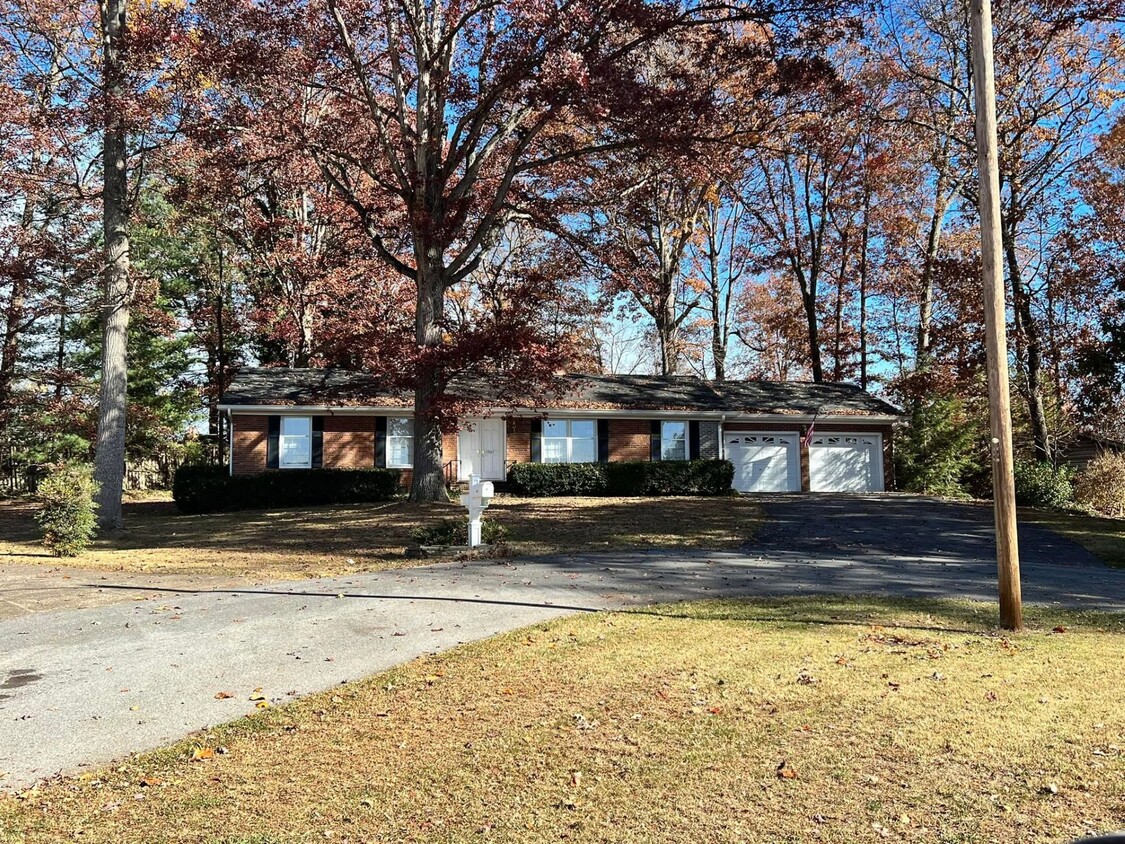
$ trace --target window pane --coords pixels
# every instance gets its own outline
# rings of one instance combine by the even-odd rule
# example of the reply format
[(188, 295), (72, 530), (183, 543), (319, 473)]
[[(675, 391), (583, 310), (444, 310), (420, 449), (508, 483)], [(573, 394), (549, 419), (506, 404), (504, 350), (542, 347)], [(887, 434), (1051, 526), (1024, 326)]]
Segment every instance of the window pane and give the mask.
[(686, 453), (685, 442), (681, 439), (677, 440), (662, 440), (661, 459), (665, 461), (686, 460)]
[(576, 438), (571, 440), (571, 463), (587, 463), (596, 461), (596, 453), (595, 444), (592, 439), (580, 439)]
[(563, 438), (545, 439), (542, 444), (542, 461), (545, 463), (563, 463), (567, 461), (566, 452), (566, 448), (567, 440)]
[(406, 437), (396, 437), (392, 438), (388, 438), (388, 454), (387, 456), (389, 465), (397, 467), (410, 467), (412, 464), (412, 438)]
[(389, 417), (387, 421), (387, 430), (388, 436), (399, 437), (413, 437), (413, 419), (407, 418), (399, 418)]
[(596, 423), (591, 420), (573, 420), (571, 423), (571, 436), (575, 438), (584, 438), (593, 439), (596, 434)]
[(686, 435), (686, 423), (682, 422), (662, 422), (662, 439), (667, 440), (677, 439), (684, 440)]
[(567, 436), (566, 421), (544, 421), (542, 433), (544, 437), (563, 437)]
[(281, 424), (280, 433), (285, 436), (301, 436), (308, 437), (311, 433), (311, 417), (281, 417)]
[(301, 437), (283, 436), (280, 441), (280, 447), (279, 462), (281, 466), (290, 467), (304, 467), (309, 465), (311, 457), (309, 437)]

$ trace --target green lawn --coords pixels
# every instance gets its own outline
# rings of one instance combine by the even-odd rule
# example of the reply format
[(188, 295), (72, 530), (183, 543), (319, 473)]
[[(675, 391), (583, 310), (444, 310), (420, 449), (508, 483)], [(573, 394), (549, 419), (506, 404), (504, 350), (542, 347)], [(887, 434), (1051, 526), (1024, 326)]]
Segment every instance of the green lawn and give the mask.
[(825, 842), (863, 844), (887, 841), (1022, 844), (1053, 842), (1125, 826), (1125, 617), (1028, 609), (1029, 631), (1011, 637), (994, 632), (995, 606), (955, 602), (891, 602), (867, 599), (793, 599), (673, 605), (642, 612), (575, 616), (468, 646), (252, 716), (106, 770), (42, 785), (21, 797), (0, 798), (0, 827), (9, 842), (209, 842), (227, 844), (315, 842)]
[(1110, 566), (1125, 568), (1125, 519), (1116, 519), (1086, 515), (1079, 513), (1024, 508), (1020, 510), (1020, 519), (1043, 525), (1075, 541)]

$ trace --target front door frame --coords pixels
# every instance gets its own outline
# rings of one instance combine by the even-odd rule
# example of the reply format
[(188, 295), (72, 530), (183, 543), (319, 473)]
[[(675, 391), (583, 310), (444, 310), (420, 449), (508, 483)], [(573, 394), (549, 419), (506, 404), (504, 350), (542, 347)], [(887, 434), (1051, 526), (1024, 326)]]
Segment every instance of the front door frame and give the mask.
[(458, 481), (467, 481), (470, 473), (465, 470), (465, 462), (462, 457), (462, 437), (465, 433), (476, 435), (477, 451), (474, 467), (479, 472), (482, 464), (481, 433), (480, 426), (484, 423), (493, 423), (501, 425), (500, 472), (499, 476), (488, 476), (481, 473), (481, 480), (500, 481), (506, 480), (507, 452), (507, 424), (505, 419), (501, 417), (476, 417), (463, 420), (463, 424), (474, 426), (472, 431), (462, 428), (458, 430), (457, 441)]

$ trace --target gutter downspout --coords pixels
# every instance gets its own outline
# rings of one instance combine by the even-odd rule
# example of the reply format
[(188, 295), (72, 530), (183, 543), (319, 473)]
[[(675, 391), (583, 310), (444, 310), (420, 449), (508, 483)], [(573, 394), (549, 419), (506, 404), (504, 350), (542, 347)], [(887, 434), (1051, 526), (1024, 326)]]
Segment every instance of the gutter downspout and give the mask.
[(227, 409), (228, 429), (228, 476), (233, 476), (234, 452), (234, 424), (233, 420), (234, 416), (233, 412)]

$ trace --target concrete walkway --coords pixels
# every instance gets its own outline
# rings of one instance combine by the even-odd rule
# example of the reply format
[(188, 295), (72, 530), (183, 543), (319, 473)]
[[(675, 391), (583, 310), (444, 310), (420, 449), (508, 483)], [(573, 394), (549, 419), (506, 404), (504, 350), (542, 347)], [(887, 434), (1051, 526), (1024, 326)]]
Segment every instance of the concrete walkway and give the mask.
[[(251, 693), (258, 687), (275, 703), (386, 669), (414, 657), (569, 613), (653, 602), (740, 595), (840, 593), (993, 599), (995, 585), (988, 509), (905, 497), (786, 497), (765, 503), (775, 520), (753, 546), (741, 552), (631, 553), (437, 565), (414, 569), (268, 586), (155, 592), (150, 584), (121, 582), (120, 592), (145, 597), (86, 609), (32, 614), (0, 622), (0, 787), (18, 788), (60, 771), (67, 773), (177, 740), (192, 731), (252, 712)], [(1125, 612), (1125, 570), (1108, 570), (1075, 545), (1029, 525), (1022, 534), (1026, 600)], [(118, 584), (97, 581), (106, 593)], [(230, 699), (215, 699), (219, 691), (234, 693)]]

